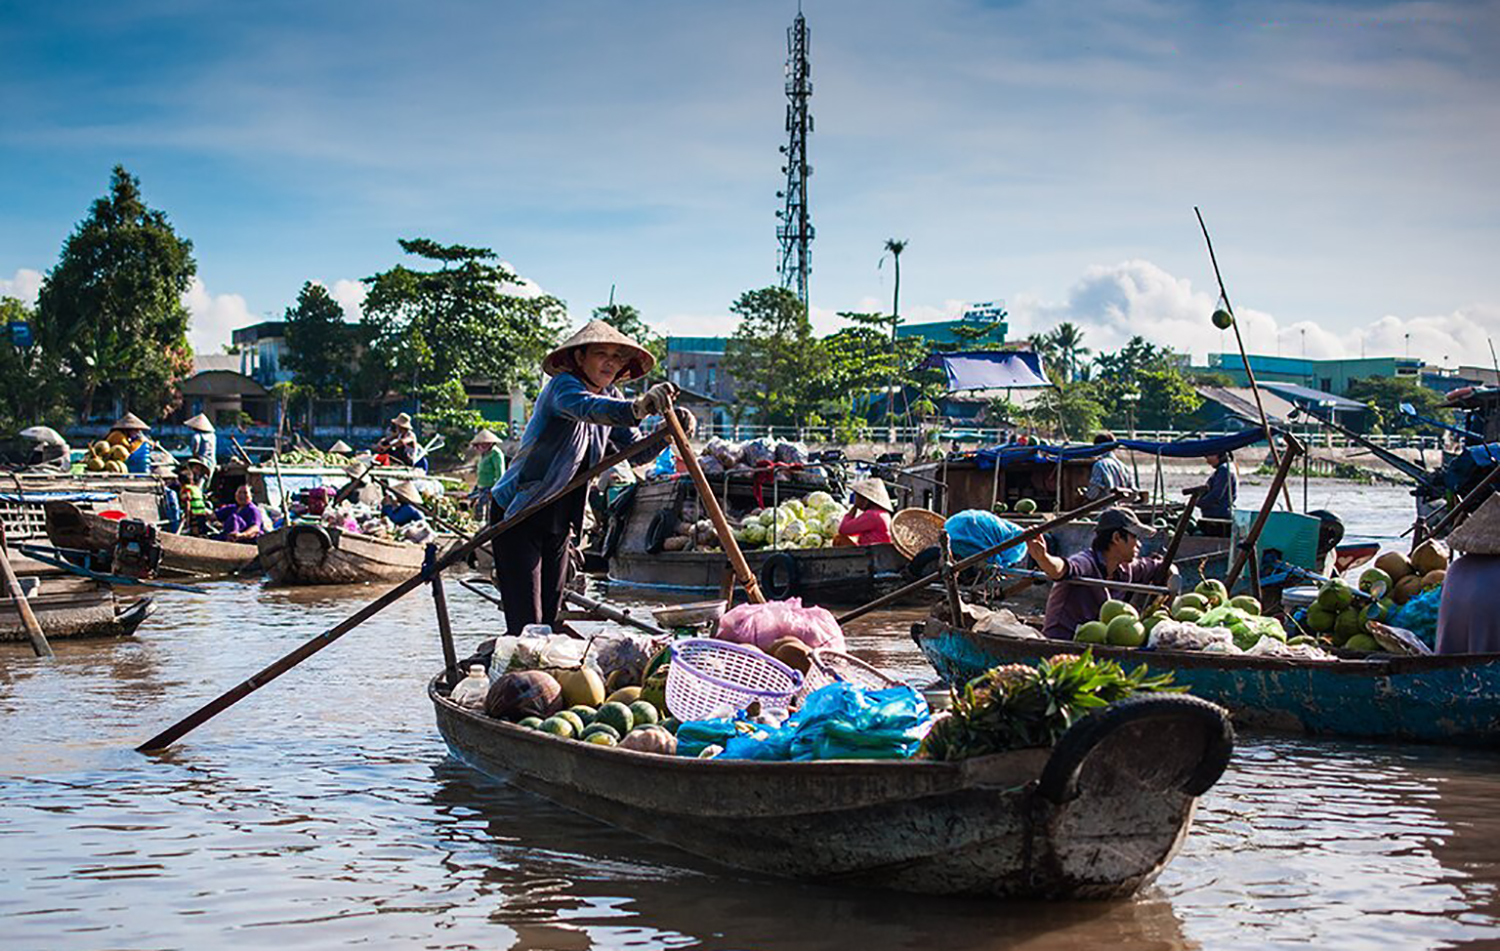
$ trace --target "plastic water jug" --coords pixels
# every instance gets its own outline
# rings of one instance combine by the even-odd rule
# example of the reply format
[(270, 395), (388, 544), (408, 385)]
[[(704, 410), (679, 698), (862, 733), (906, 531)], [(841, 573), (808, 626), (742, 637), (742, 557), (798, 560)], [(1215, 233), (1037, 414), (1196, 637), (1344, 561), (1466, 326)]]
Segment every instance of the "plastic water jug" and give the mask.
[(467, 709), (482, 710), (490, 687), (487, 670), (483, 665), (475, 664), (470, 667), (468, 676), (454, 687), (450, 695), (452, 702)]

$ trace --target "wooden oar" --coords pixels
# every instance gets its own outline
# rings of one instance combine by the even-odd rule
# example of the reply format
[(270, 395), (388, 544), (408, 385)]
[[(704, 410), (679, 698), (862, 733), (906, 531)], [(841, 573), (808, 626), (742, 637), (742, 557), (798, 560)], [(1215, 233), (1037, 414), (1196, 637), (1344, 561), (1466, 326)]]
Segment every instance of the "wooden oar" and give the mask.
[(1265, 500), (1245, 540), (1240, 546), (1234, 562), (1224, 581), (1226, 589), (1232, 592), (1235, 583), (1246, 564), (1254, 555), (1255, 545), (1276, 503), (1276, 495), (1283, 487), (1295, 459), (1304, 453), (1304, 447), (1292, 434), (1286, 433), (1287, 447), (1269, 489)]
[(13, 601), (36, 657), (51, 658), (55, 656), (21, 586), (8, 557), (4, 524), (0, 519), (0, 575), (3, 579), (6, 593)]
[[(428, 572), (424, 569), (388, 591), (336, 626), (318, 635), (137, 747), (139, 752), (151, 752), (165, 749), (184, 735), (257, 689), (294, 667), (429, 580)], [(592, 467), (578, 474), (557, 492), (528, 506), (521, 512), (486, 527), (470, 539), (435, 561), (430, 570), (437, 572), (462, 561), (476, 549), (523, 522), (542, 509), (586, 484), (620, 462), (654, 449), (667, 439), (667, 430), (661, 430), (627, 447), (605, 457)]]
[[(1117, 490), (1107, 495), (1064, 513), (1025, 531), (1004, 542), (964, 558), (952, 565), (952, 570), (957, 572), (986, 560), (999, 552), (1025, 543), (1063, 525), (1105, 508), (1125, 498), (1128, 493)], [(853, 620), (906, 595), (923, 589), (942, 576), (940, 571), (929, 574), (919, 580), (890, 592), (864, 605), (839, 616), (836, 620), (841, 624)]]
[(666, 423), (665, 429), (671, 434), (678, 451), (699, 493), (701, 502), (714, 526), (718, 539), (751, 603), (763, 603), (767, 600), (760, 590), (757, 578), (749, 567), (720, 506), (692, 449), (681, 423), (676, 416), (674, 406), (669, 398), (663, 415)]

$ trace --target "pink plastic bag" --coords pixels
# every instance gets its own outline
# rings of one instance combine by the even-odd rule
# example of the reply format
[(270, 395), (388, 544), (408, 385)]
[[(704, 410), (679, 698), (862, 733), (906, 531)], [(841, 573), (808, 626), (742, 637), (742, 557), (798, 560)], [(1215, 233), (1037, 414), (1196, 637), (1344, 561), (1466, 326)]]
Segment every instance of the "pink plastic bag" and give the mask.
[(776, 641), (787, 636), (799, 638), (811, 648), (828, 648), (845, 651), (845, 641), (838, 623), (829, 611), (819, 606), (804, 607), (799, 597), (782, 601), (772, 601), (762, 604), (742, 604), (726, 612), (720, 619), (717, 638), (767, 649)]

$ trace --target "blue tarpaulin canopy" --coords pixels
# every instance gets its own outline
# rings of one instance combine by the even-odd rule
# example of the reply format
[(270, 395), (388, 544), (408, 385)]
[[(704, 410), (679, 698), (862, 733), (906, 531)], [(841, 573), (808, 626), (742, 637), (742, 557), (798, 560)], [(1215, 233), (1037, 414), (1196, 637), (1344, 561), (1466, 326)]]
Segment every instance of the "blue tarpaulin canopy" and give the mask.
[(980, 469), (992, 468), (998, 461), (1001, 466), (1042, 463), (1055, 464), (1059, 461), (1087, 460), (1096, 458), (1116, 448), (1125, 448), (1154, 455), (1175, 458), (1191, 458), (1233, 451), (1265, 439), (1263, 431), (1258, 429), (1205, 438), (1167, 442), (1127, 439), (1093, 445), (1067, 446), (1033, 445), (988, 447), (973, 454)]
[(1051, 386), (1043, 370), (1040, 355), (1027, 351), (969, 351), (963, 352), (931, 354), (918, 369), (942, 369), (946, 375), (949, 392), (978, 389), (1029, 388)]

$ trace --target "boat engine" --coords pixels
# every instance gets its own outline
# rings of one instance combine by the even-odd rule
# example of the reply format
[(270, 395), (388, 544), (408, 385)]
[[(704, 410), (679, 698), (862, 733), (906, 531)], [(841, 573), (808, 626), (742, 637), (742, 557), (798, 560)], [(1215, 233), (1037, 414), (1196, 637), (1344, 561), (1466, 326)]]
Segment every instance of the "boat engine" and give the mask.
[(137, 578), (153, 577), (159, 568), (162, 551), (156, 527), (138, 519), (122, 519), (118, 524), (118, 537), (113, 555), (114, 569), (119, 574)]

